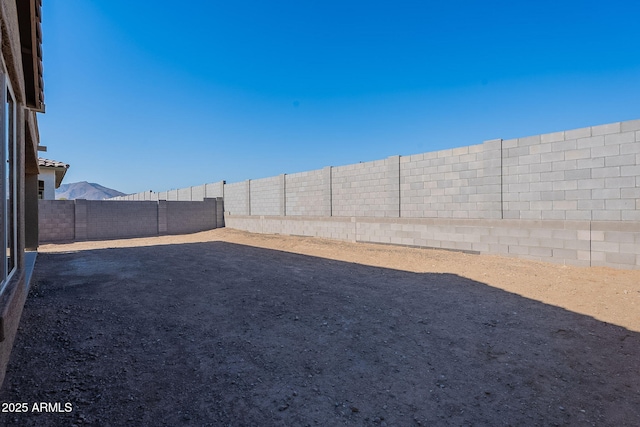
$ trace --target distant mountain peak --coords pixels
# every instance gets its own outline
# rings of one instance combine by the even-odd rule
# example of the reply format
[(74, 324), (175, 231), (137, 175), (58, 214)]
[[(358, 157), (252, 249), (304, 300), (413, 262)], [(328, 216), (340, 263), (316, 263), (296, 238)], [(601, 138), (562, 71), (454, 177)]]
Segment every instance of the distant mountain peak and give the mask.
[(99, 200), (124, 195), (126, 194), (116, 190), (108, 188), (96, 183), (90, 183), (86, 181), (64, 184), (63, 184), (55, 191), (56, 195), (56, 199), (65, 199), (72, 200), (76, 199)]

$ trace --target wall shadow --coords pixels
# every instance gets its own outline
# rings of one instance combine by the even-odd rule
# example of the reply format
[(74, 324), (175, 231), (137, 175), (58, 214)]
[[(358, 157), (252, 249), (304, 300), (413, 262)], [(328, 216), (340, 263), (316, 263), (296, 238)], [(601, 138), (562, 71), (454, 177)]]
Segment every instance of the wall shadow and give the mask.
[(40, 254), (9, 367), (0, 395), (0, 402), (70, 402), (73, 412), (1, 414), (7, 425), (58, 425), (84, 422), (93, 425), (469, 425), (640, 425), (640, 334), (452, 274), (414, 273), (222, 242), (211, 242)]

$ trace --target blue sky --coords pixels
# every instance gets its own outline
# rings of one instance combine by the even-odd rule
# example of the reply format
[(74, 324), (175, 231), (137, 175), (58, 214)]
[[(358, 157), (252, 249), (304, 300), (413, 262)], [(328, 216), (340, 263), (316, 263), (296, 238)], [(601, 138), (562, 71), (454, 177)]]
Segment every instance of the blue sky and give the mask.
[(159, 191), (224, 180), (233, 182), (341, 165), (474, 144), (493, 138), (511, 138), (640, 118), (639, 1), (533, 1), (313, 1), (193, 0), (189, 2), (110, 0), (48, 0), (43, 2), (43, 46), (46, 114), (39, 116), (41, 143), (50, 149), (40, 155), (71, 164), (64, 182), (91, 181), (125, 192)]

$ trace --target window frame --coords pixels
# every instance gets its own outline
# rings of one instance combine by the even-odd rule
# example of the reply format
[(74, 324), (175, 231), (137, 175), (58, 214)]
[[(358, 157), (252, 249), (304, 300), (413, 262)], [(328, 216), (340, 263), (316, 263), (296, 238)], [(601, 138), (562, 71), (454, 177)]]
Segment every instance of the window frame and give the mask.
[(17, 188), (18, 175), (17, 148), (17, 105), (15, 96), (6, 72), (2, 69), (0, 73), (0, 133), (2, 137), (2, 144), (0, 144), (0, 185), (0, 209), (0, 240), (4, 246), (4, 258), (0, 265), (0, 295), (17, 270), (18, 231), (17, 224), (17, 199), (18, 195)]

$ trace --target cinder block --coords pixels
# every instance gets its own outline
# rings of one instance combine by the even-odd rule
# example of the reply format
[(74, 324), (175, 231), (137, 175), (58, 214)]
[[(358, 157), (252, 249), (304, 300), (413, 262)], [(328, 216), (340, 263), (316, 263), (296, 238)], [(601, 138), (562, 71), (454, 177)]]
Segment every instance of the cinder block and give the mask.
[(631, 166), (622, 166), (620, 170), (620, 175), (624, 177), (629, 176), (640, 176), (640, 165), (635, 165)]
[(578, 181), (578, 189), (592, 189), (605, 188), (605, 179), (601, 178), (594, 178), (590, 179), (586, 179)]
[(565, 191), (565, 198), (568, 200), (581, 200), (590, 199), (591, 197), (591, 192), (597, 190), (590, 190), (586, 189), (588, 190), (569, 190)]
[(614, 123), (596, 126), (591, 126), (591, 136), (602, 135), (613, 134), (620, 133), (621, 129), (621, 122), (616, 122), (618, 123)]
[(566, 249), (554, 248), (553, 251), (553, 258), (563, 259), (568, 260), (577, 260), (578, 258), (577, 252), (576, 250)]
[(615, 166), (634, 165), (636, 164), (634, 157), (629, 155), (616, 155), (612, 156), (605, 157), (605, 167)]
[[(507, 150), (518, 146), (518, 139), (516, 138), (517, 139), (512, 139), (502, 140), (501, 146), (502, 146), (501, 150)], [(500, 141), (498, 140), (492, 140), (493, 144), (494, 144), (491, 149), (496, 149), (495, 146), (496, 143), (493, 141)], [(500, 147), (496, 148), (500, 150)], [(490, 141), (486, 141), (485, 144), (488, 142)]]
[(555, 200), (557, 201), (553, 201), (553, 210), (576, 210), (577, 208), (577, 200)]
[(584, 149), (569, 150), (565, 152), (565, 160), (585, 159), (590, 158), (591, 154), (591, 150), (588, 148)]
[(585, 127), (587, 128), (582, 128), (564, 131), (566, 140), (587, 137), (591, 136), (591, 128), (589, 127)]
[(635, 142), (635, 132), (631, 131), (632, 132), (619, 133), (607, 135), (605, 137), (605, 145), (609, 145), (620, 144)]
[(567, 180), (563, 181), (555, 181), (552, 183), (553, 187), (553, 191), (572, 190), (576, 190), (578, 187), (578, 182), (575, 180)]
[(542, 211), (541, 214), (541, 219), (546, 220), (565, 220), (566, 218), (566, 212), (563, 210), (550, 210), (548, 211)]
[(620, 198), (627, 199), (639, 199), (636, 201), (640, 201), (640, 187), (635, 187), (631, 188), (621, 188)]
[(621, 132), (635, 131), (640, 130), (640, 119), (636, 120), (632, 120), (623, 122), (621, 122)]
[(541, 155), (539, 154), (530, 154), (528, 155), (523, 155), (519, 157), (518, 161), (519, 165), (528, 165), (538, 163), (542, 162), (541, 161)]
[(552, 170), (552, 164), (548, 162), (543, 162), (545, 163), (531, 164), (530, 167), (530, 172), (534, 173), (547, 172), (551, 172)]
[(541, 143), (541, 144), (529, 146), (529, 154), (538, 154), (552, 152), (552, 147), (550, 143)]
[(522, 138), (518, 138), (518, 145), (521, 146), (527, 146), (531, 145), (540, 144), (541, 142), (541, 136), (539, 135), (533, 135), (535, 136), (531, 136)]
[[(618, 231), (604, 231), (604, 237), (605, 235), (604, 241), (623, 243), (634, 243), (634, 237), (633, 233), (630, 233)], [(624, 252), (621, 249), (620, 252)], [(620, 248), (622, 249), (622, 245)]]
[(541, 142), (544, 143), (563, 141), (565, 138), (565, 134), (564, 130), (559, 132), (544, 134), (543, 133), (540, 137)]
[(640, 153), (640, 143), (636, 142), (631, 142), (629, 143), (621, 144), (619, 148), (621, 156), (622, 155), (627, 155)]
[(591, 174), (591, 169), (579, 169), (575, 170), (566, 170), (564, 173), (566, 181), (567, 180), (572, 180), (589, 179), (592, 177)]
[(548, 182), (559, 181), (564, 180), (565, 172), (566, 171), (561, 170), (560, 171), (556, 171), (545, 173), (544, 172), (540, 174), (541, 180), (541, 182)]
[(629, 199), (606, 199), (605, 202), (605, 208), (608, 210), (631, 210), (635, 209), (635, 200)]
[(578, 250), (577, 252), (578, 260), (590, 261), (591, 259), (591, 253), (590, 251)]
[(605, 146), (605, 137), (601, 135), (597, 136), (577, 139), (577, 144), (576, 144), (578, 149), (582, 149), (601, 146)]
[(631, 187), (635, 187), (636, 178), (632, 176), (625, 177), (620, 177), (606, 178), (604, 179), (606, 188), (612, 188)]
[(574, 139), (567, 139), (569, 140), (555, 142), (551, 143), (552, 145), (552, 151), (555, 152), (564, 152), (569, 150), (573, 150), (577, 149), (577, 141)]
[(554, 162), (552, 165), (552, 170), (555, 171), (559, 171), (572, 170), (577, 169), (577, 161), (575, 160), (564, 160), (566, 161), (562, 161)]
[(549, 211), (553, 209), (553, 201), (545, 200), (539, 200), (537, 201), (531, 201), (530, 205), (530, 209), (534, 211)]
[(636, 258), (637, 258), (636, 254), (623, 253), (607, 252), (605, 256), (606, 261), (610, 263), (620, 264), (635, 265), (636, 263)]
[(592, 220), (597, 221), (621, 221), (621, 215), (620, 211), (602, 210), (592, 210)]
[(591, 147), (591, 157), (604, 157), (615, 156), (619, 155), (620, 145), (607, 145), (609, 146), (595, 147)]
[(558, 200), (564, 200), (565, 196), (564, 191), (560, 190), (556, 191), (542, 191), (541, 194), (541, 200), (553, 201)]
[(591, 190), (593, 199), (620, 199), (621, 193), (620, 188), (606, 188), (604, 189), (595, 189)]
[(591, 178), (604, 178), (619, 177), (621, 173), (620, 166), (615, 166), (611, 167), (607, 167), (597, 168), (592, 169), (591, 174)]
[[(605, 208), (604, 204), (604, 200), (578, 200), (578, 209), (581, 210), (589, 211), (596, 210), (604, 210)], [(591, 190), (594, 191), (596, 190)]]

